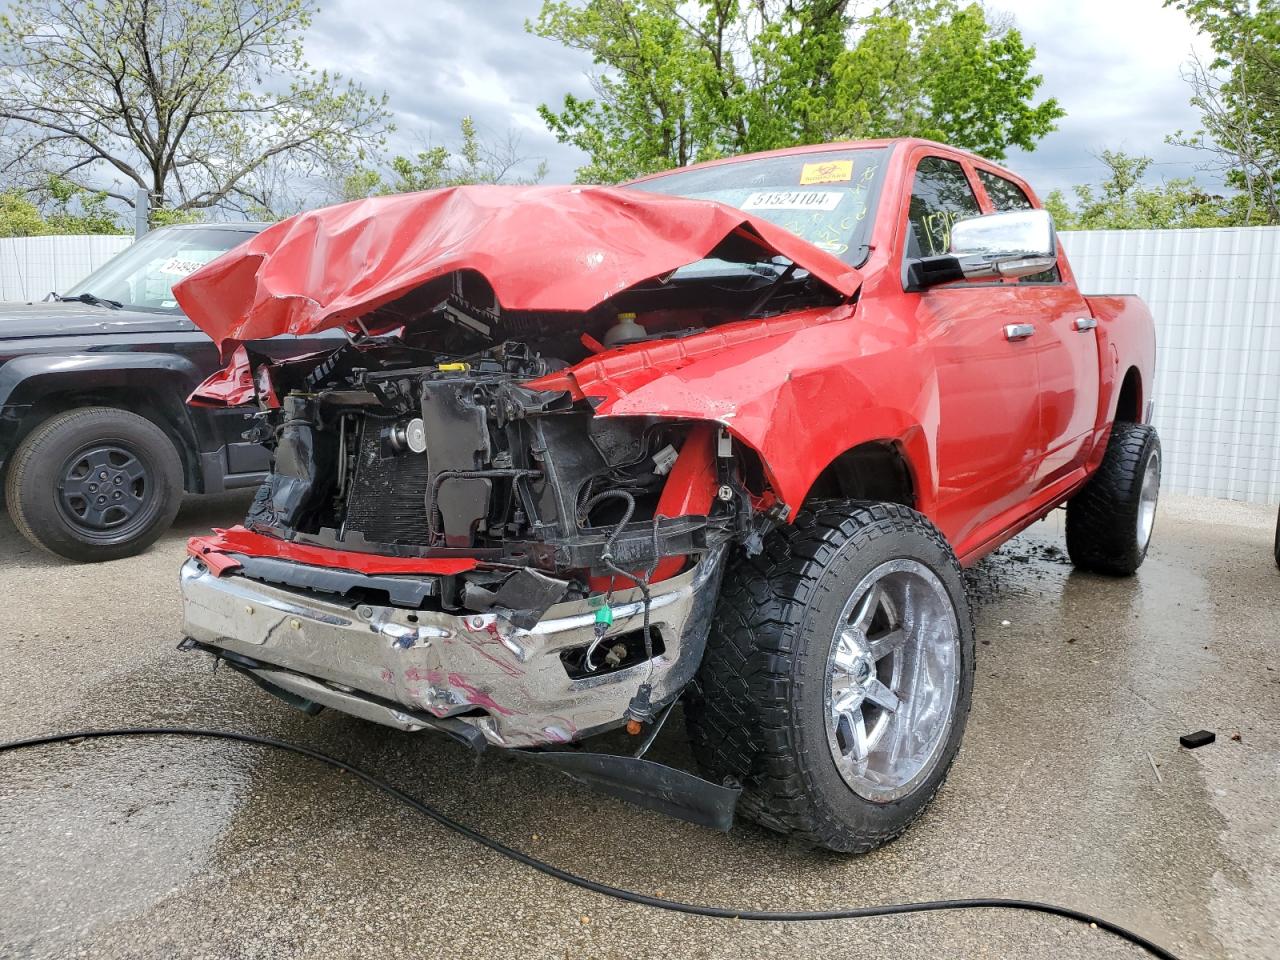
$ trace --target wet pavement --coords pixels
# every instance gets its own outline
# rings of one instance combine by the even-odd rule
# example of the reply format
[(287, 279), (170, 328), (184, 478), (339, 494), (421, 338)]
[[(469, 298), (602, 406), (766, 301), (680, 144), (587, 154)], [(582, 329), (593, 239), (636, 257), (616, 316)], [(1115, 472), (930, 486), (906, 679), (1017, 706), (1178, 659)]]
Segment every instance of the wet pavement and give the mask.
[[(973, 707), (964, 748), (940, 797), (906, 837), (867, 857), (847, 858), (807, 851), (745, 824), (725, 836), (631, 808), (528, 765), (471, 755), (441, 738), (396, 733), (334, 714), (306, 718), (200, 656), (175, 652), (181, 620), (175, 579), (185, 536), (238, 518), (247, 500), (240, 495), (190, 503), (172, 533), (143, 557), (95, 566), (64, 565), (29, 547), (0, 513), (0, 665), (0, 740), (98, 726), (151, 725), (211, 726), (277, 737), (336, 753), (505, 842), (589, 877), (693, 902), (785, 910), (975, 895), (1041, 899), (1103, 914), (1189, 957), (1280, 957), (1280, 578), (1270, 555), (1275, 509), (1166, 498), (1148, 562), (1134, 580), (1112, 580), (1073, 572), (1061, 552), (1060, 514), (1014, 541), (971, 573), (980, 645)], [(280, 958), (678, 957), (1124, 958), (1142, 955), (1099, 931), (1051, 917), (991, 911), (790, 925), (689, 918), (610, 901), (543, 877), (438, 828), (344, 775), (303, 758), (221, 741), (88, 741), (0, 756), (0, 957)], [(1217, 743), (1194, 751), (1180, 749), (1177, 736), (1202, 728), (1217, 731)], [(687, 759), (674, 722), (656, 749), (671, 763)]]

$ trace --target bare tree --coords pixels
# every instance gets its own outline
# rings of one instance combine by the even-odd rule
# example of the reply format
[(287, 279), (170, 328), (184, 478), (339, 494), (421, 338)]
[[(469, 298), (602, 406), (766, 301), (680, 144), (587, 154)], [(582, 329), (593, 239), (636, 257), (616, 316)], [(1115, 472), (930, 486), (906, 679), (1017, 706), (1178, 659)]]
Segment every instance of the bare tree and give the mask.
[(275, 188), (287, 171), (328, 164), (380, 145), (389, 126), (385, 95), (373, 96), (357, 85), (307, 66), (301, 40), (315, 9), (307, 0), (16, 0), (0, 20), (0, 116), (16, 137), (2, 159), (7, 180), (38, 180), (51, 172), (132, 206), (139, 189), (149, 191), (153, 204), (185, 212), (217, 207), (273, 211)]
[[(1280, 142), (1273, 126), (1260, 122), (1268, 113), (1275, 117), (1280, 104), (1266, 105), (1255, 88), (1249, 57), (1242, 57), (1232, 76), (1226, 78), (1195, 54), (1182, 74), (1193, 90), (1191, 103), (1200, 110), (1204, 129), (1193, 134), (1178, 133), (1169, 138), (1170, 142), (1208, 152), (1212, 158), (1207, 167), (1219, 173), (1241, 190), (1246, 206), (1243, 222), (1247, 224), (1262, 219), (1271, 224), (1280, 224)], [(1273, 76), (1270, 81), (1270, 90), (1280, 89)]]
[(331, 164), (330, 195), (333, 199), (348, 200), (380, 194), (401, 193), (468, 184), (537, 184), (547, 175), (546, 161), (523, 153), (520, 134), (512, 129), (501, 136), (488, 136), (482, 133), (471, 117), (467, 116), (460, 121), (461, 139), (451, 146), (426, 139), (413, 155), (395, 155), (384, 164)]

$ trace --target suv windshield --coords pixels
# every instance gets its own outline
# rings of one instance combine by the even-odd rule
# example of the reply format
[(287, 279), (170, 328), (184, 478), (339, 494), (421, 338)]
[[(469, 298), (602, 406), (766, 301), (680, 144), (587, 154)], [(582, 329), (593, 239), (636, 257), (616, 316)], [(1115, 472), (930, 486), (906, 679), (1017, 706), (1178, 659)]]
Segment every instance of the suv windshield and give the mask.
[(887, 151), (882, 148), (856, 148), (751, 159), (666, 174), (625, 186), (646, 191), (721, 202), (782, 227), (857, 267), (868, 255), (873, 203), (876, 196)]
[(172, 286), (190, 273), (246, 240), (257, 231), (253, 226), (245, 229), (173, 228), (155, 230), (110, 260), (64, 294), (64, 298), (92, 297), (105, 301), (115, 301), (128, 308), (173, 313), (181, 312), (173, 296)]

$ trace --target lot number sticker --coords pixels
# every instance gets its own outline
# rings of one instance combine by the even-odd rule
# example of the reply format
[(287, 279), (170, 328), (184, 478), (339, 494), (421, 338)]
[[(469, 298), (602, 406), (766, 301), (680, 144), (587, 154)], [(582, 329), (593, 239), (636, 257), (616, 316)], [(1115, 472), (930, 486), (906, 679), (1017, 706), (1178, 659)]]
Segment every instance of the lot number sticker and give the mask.
[(837, 191), (762, 191), (751, 194), (743, 204), (743, 210), (767, 210), (834, 211), (839, 205), (844, 193)]

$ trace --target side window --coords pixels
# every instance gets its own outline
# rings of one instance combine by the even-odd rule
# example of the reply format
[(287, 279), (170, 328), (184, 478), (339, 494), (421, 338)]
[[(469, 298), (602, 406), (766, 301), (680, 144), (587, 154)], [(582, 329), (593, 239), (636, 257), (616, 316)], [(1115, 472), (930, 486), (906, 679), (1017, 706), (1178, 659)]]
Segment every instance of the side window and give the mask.
[(1016, 184), (999, 176), (984, 170), (978, 170), (978, 176), (990, 199), (996, 211), (1006, 211), (1032, 209), (1032, 204), (1022, 189)]
[[(1018, 185), (1002, 177), (984, 170), (978, 170), (978, 176), (994, 207), (997, 212), (1028, 209), (1033, 209), (1032, 205), (1025, 193)], [(1062, 281), (1058, 267), (1055, 266), (1048, 271), (1022, 278), (1021, 283), (1053, 283)]]
[(956, 221), (979, 216), (981, 212), (977, 199), (962, 167), (957, 162), (936, 157), (925, 157), (919, 162), (913, 184), (908, 217), (906, 252), (909, 258), (943, 255), (949, 252), (951, 227)]

